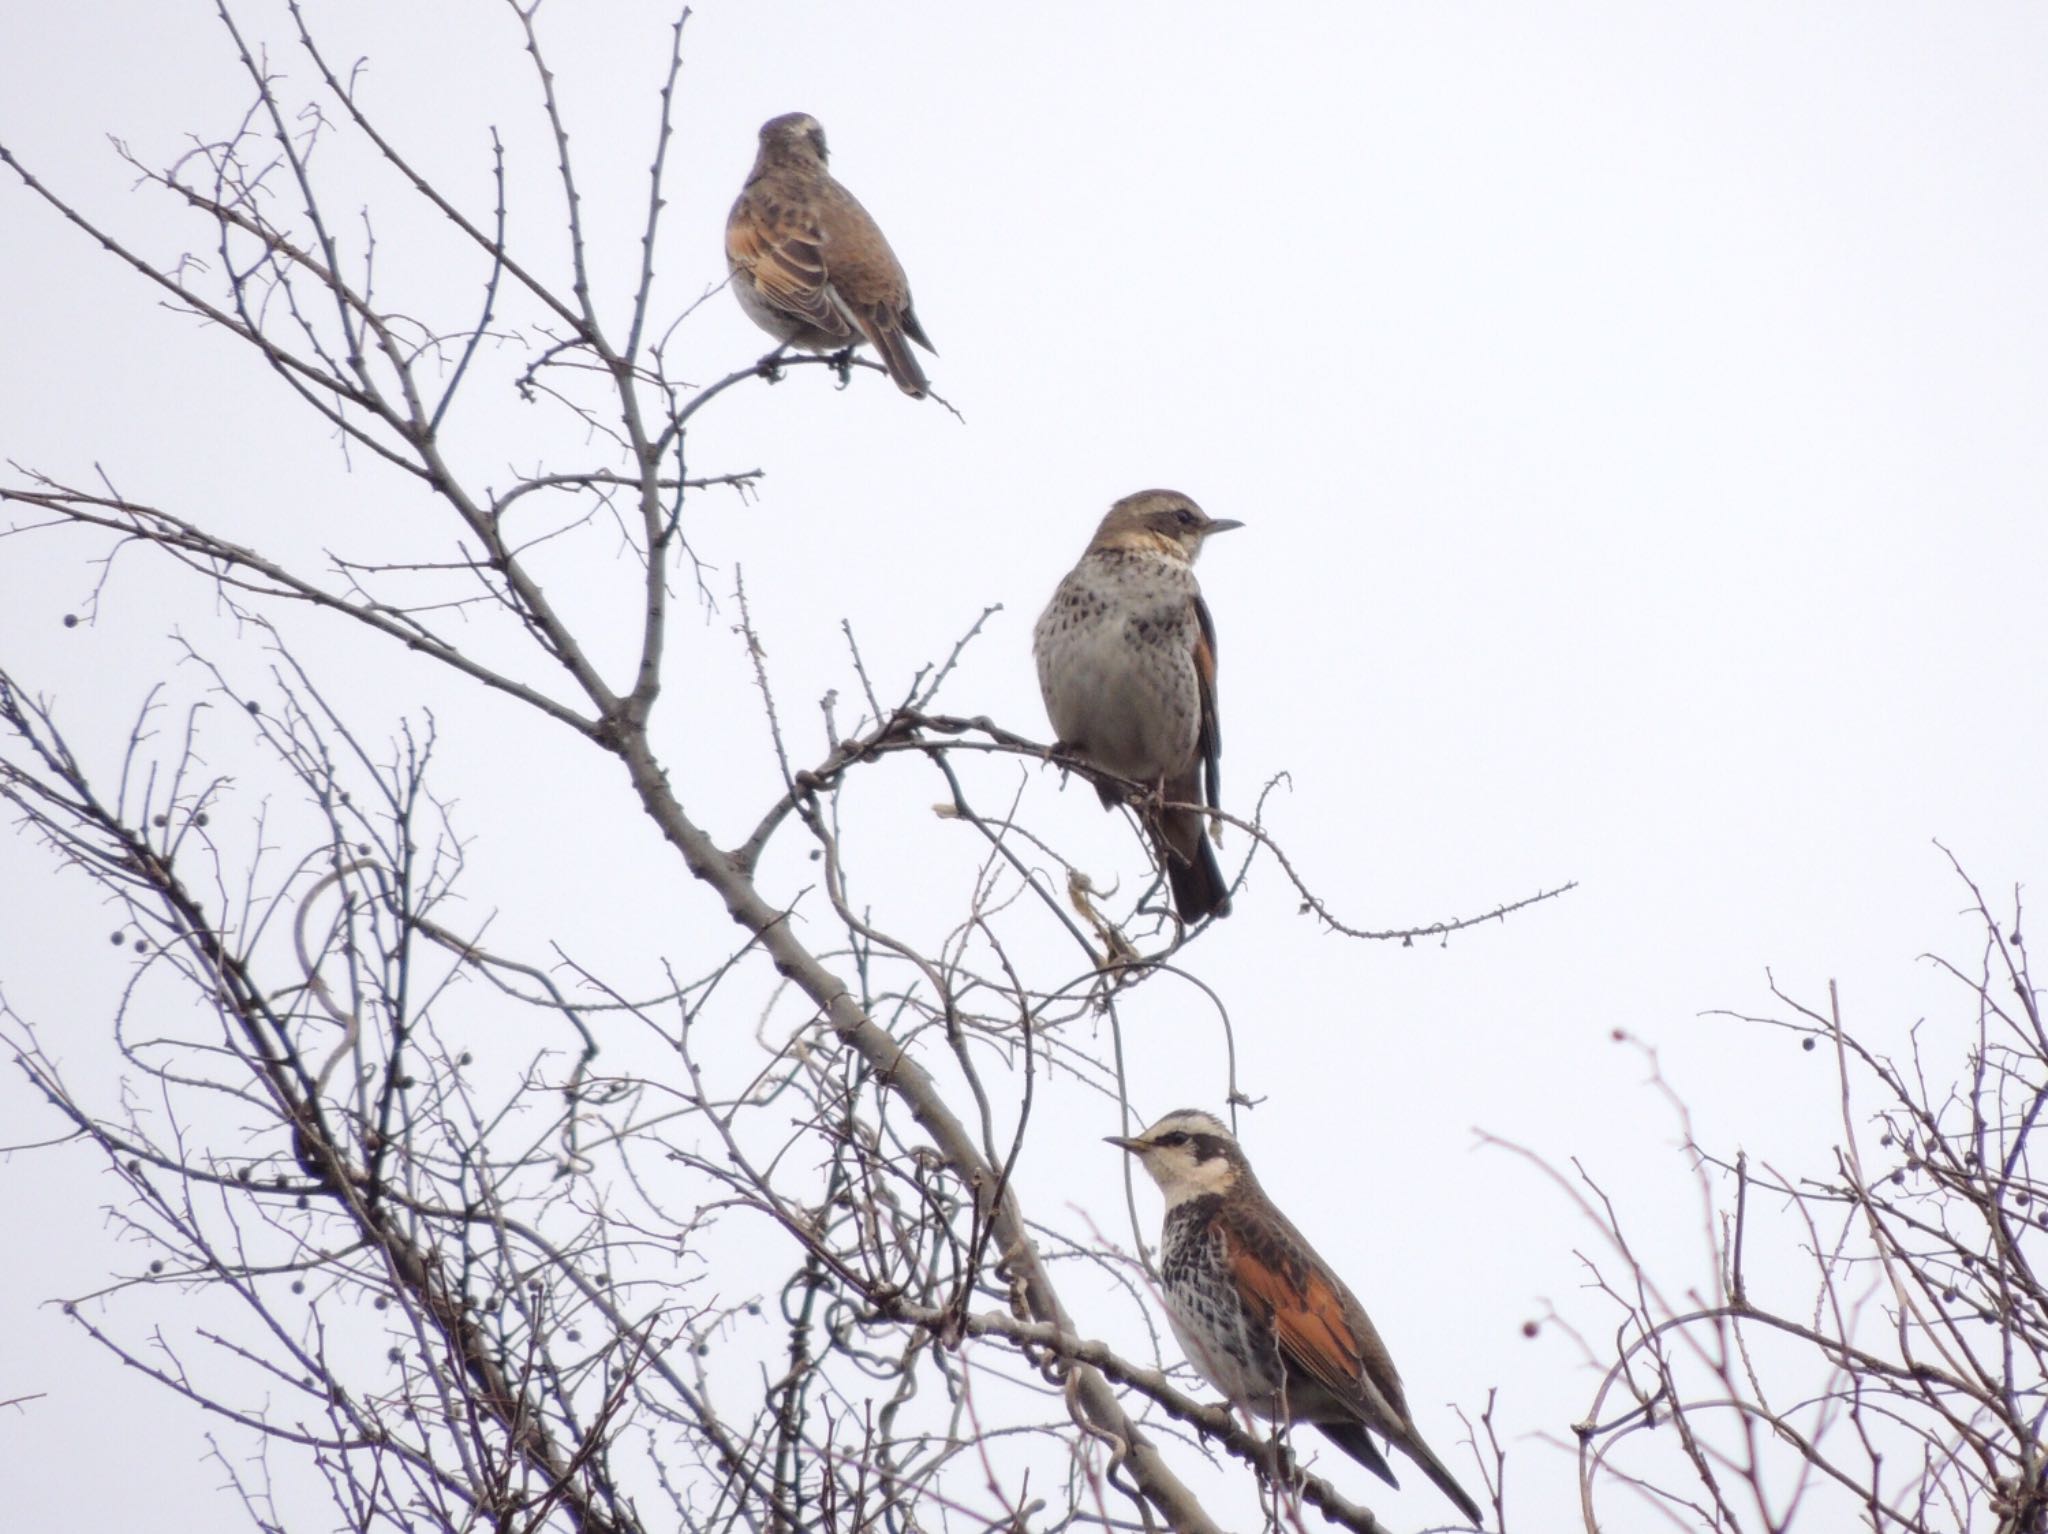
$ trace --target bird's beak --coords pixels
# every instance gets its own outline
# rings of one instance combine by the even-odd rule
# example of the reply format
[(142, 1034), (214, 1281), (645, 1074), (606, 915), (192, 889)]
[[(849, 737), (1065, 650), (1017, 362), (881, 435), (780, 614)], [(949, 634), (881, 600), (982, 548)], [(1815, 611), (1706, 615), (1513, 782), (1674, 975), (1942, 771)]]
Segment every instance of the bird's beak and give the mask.
[(1140, 1152), (1147, 1148), (1145, 1141), (1137, 1137), (1105, 1136), (1105, 1142), (1116, 1146), (1128, 1152)]
[(1242, 528), (1245, 524), (1240, 521), (1232, 519), (1212, 519), (1203, 529), (1204, 537), (1218, 533)]

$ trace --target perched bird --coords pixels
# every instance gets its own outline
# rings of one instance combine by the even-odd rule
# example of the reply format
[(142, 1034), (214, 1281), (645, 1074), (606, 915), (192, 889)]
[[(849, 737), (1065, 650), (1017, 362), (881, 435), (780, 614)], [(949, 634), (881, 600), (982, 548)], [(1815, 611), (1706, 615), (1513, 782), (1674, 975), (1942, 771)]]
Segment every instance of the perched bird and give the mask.
[(827, 152), (823, 127), (806, 113), (789, 113), (769, 120), (759, 131), (760, 146), (752, 171), (727, 220), (726, 247), (734, 292), (750, 318), (780, 342), (822, 354), (872, 344), (898, 386), (914, 398), (924, 398), (929, 387), (907, 341), (935, 352), (915, 315), (905, 273), (869, 212), (826, 170)]
[[(1121, 499), (1106, 514), (1079, 562), (1062, 581), (1034, 629), (1034, 652), (1041, 690), (1060, 749), (1103, 771), (1147, 784), (1173, 809), (1151, 806), (1145, 814), (1180, 917), (1189, 924), (1230, 911), (1228, 889), (1197, 805), (1220, 807), (1215, 629), (1192, 569), (1208, 536), (1244, 525), (1238, 521), (1210, 518), (1185, 494), (1149, 489)], [(1097, 785), (1106, 808), (1121, 798), (1113, 787)]]
[(1362, 1306), (1264, 1193), (1237, 1142), (1221, 1122), (1202, 1111), (1179, 1109), (1138, 1136), (1108, 1139), (1138, 1158), (1166, 1195), (1160, 1271), (1172, 1329), (1192, 1364), (1233, 1402), (1265, 1417), (1310, 1424), (1392, 1486), (1398, 1483), (1370, 1435), (1375, 1432), (1405, 1452), (1476, 1527), (1484, 1522), (1479, 1508), (1422, 1440), (1408, 1411), (1399, 1374)]

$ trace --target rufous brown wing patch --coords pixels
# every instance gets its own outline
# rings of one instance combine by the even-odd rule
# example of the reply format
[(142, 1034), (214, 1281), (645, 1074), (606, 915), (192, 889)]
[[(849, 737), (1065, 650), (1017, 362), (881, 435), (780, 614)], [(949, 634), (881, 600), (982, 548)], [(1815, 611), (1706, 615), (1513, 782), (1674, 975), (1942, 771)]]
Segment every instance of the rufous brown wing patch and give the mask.
[(818, 329), (831, 333), (849, 329), (828, 296), (821, 243), (815, 234), (795, 227), (797, 221), (787, 216), (774, 220), (779, 227), (771, 229), (759, 214), (750, 209), (750, 215), (728, 223), (727, 248), (731, 263), (748, 272), (762, 296), (775, 306), (805, 319)]
[(1347, 1323), (1341, 1298), (1327, 1280), (1306, 1264), (1290, 1274), (1240, 1240), (1229, 1240), (1231, 1268), (1243, 1295), (1270, 1310), (1283, 1361), (1345, 1400), (1358, 1396), (1362, 1361), (1358, 1343)]
[(1217, 705), (1216, 679), (1217, 671), (1215, 626), (1206, 604), (1199, 594), (1193, 599), (1197, 625), (1194, 659), (1199, 688), (1200, 715), (1198, 749), (1203, 765), (1208, 805), (1220, 809), (1220, 723)]

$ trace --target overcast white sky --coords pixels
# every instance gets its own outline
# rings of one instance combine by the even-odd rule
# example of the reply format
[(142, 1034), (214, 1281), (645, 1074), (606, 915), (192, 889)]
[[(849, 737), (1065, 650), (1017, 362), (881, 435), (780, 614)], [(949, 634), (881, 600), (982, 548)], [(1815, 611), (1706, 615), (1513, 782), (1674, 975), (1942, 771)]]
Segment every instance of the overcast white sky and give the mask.
[[(1039, 733), (1029, 624), (1112, 498), (1162, 484), (1244, 523), (1201, 567), (1220, 633), (1227, 795), (1239, 812), (1281, 771), (1271, 824), (1331, 906), (1360, 927), (1421, 924), (1577, 879), (1570, 897), (1438, 946), (1363, 945), (1321, 934), (1268, 864), (1189, 962), (1231, 1007), (1255, 1164), (1387, 1332), (1427, 1436), (1465, 1474), (1449, 1400), (1476, 1410), (1499, 1383), (1514, 1431), (1559, 1430), (1589, 1395), (1565, 1348), (1518, 1334), (1545, 1300), (1576, 1304), (1578, 1228), (1522, 1167), (1473, 1147), (1478, 1127), (1599, 1169), (1680, 1250), (1685, 1164), (1616, 1027), (1656, 1044), (1709, 1145), (1797, 1159), (1830, 1133), (1820, 1067), (1780, 1038), (1699, 1014), (1765, 1007), (1765, 967), (1804, 996), (1839, 978), (1851, 1014), (1881, 1029), (1966, 1015), (1915, 956), (1972, 946), (1937, 837), (1994, 890), (2048, 867), (2042, 604), (2048, 561), (2048, 12), (2029, 5), (836, 6), (711, 1), (692, 18), (662, 270), (672, 313), (724, 278), (719, 232), (764, 117), (804, 109), (826, 124), (837, 170), (888, 230), (939, 353), (929, 372), (966, 424), (865, 374), (842, 394), (817, 370), (740, 401), (699, 437), (692, 471), (768, 470), (758, 502), (705, 509), (692, 541), (722, 571), (743, 566), (778, 683), (797, 714), (845, 677), (842, 616), (889, 692), (1000, 601), (946, 700)], [(280, 552), (366, 548), (406, 503), (272, 398), (265, 378), (0, 176), (0, 457), (186, 509)], [(0, 1426), (20, 1526), (227, 1527), (195, 1421), (108, 1366), (42, 1301), (94, 1289), (117, 1261), (89, 1165), (15, 1157), (0, 1166), (0, 1227), (22, 1236), (0, 1278), (0, 1396), (45, 1393)], [(0, 47), (0, 140), (39, 175), (164, 258), (201, 238), (132, 186), (106, 135), (158, 164), (232, 124), (244, 98), (205, 6), (115, 1), (24, 10)], [(477, 902), (515, 934), (645, 932), (682, 954), (713, 908), (643, 836), (610, 777), (547, 758), (531, 724), (475, 708), (449, 715), (448, 790), (469, 809)], [(488, 126), (512, 145), (515, 231), (559, 252), (559, 200), (513, 26), (491, 5), (309, 7), (424, 165), (485, 210)], [(111, 740), (165, 664), (172, 627), (207, 635), (208, 600), (139, 559), (120, 564), (103, 624), (63, 630), (95, 578), (82, 539), (0, 543), (0, 661), (53, 693), (85, 734)], [(654, 3), (587, 3), (543, 12), (613, 303), (631, 278), (668, 12)], [(104, 916), (30, 844), (0, 836), (0, 983), (14, 1008), (87, 1051), (110, 985)], [(1154, 986), (1128, 1013), (1140, 1112), (1221, 1101), (1221, 1038), (1191, 989)], [(762, 803), (763, 740), (695, 737), (675, 725), (685, 795), (728, 834)], [(1119, 1226), (1121, 1189), (1091, 1121), (1033, 1147), (1037, 1196)], [(687, 631), (672, 664), (714, 717), (749, 718), (727, 613)], [(1033, 788), (1048, 825), (1132, 878), (1142, 872), (1118, 823), (1048, 777)], [(714, 379), (765, 348), (723, 294), (681, 332), (688, 372)], [(1397, 1496), (1340, 1464), (1335, 1478), (1401, 1526), (1438, 1512), (1419, 1475)], [(523, 462), (525, 417), (511, 404), (470, 427), (473, 463)], [(469, 283), (408, 257), (394, 223), (388, 282), (425, 299)], [(389, 680), (334, 677), (374, 736), (396, 722)], [(1570, 1462), (1528, 1456), (1530, 1506), (1569, 1506)], [(45, 1124), (11, 1079), (0, 1090), (5, 1140)], [(601, 614), (617, 564), (563, 589)], [(888, 789), (916, 817), (930, 784)]]

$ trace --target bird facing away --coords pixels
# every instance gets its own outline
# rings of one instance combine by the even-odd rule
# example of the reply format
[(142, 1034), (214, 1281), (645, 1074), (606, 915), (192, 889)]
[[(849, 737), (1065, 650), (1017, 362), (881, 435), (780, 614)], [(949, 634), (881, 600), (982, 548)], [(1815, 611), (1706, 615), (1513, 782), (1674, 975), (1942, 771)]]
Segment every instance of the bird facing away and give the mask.
[(1172, 1330), (1194, 1366), (1233, 1402), (1265, 1418), (1312, 1424), (1339, 1447), (1393, 1486), (1398, 1484), (1370, 1434), (1377, 1433), (1402, 1450), (1476, 1527), (1483, 1524), (1482, 1512), (1420, 1437), (1408, 1411), (1399, 1374), (1361, 1304), (1265, 1195), (1235, 1139), (1220, 1121), (1199, 1110), (1177, 1110), (1138, 1136), (1108, 1139), (1139, 1159), (1166, 1196), (1160, 1272)]
[(781, 343), (824, 354), (871, 343), (900, 389), (915, 398), (924, 398), (929, 386), (907, 342), (935, 352), (915, 315), (905, 273), (872, 216), (826, 169), (827, 152), (823, 127), (806, 113), (789, 113), (769, 120), (759, 131), (760, 147), (751, 172), (727, 219), (726, 248), (733, 289), (747, 315)]
[[(1107, 773), (1147, 784), (1162, 801), (1144, 814), (1180, 918), (1189, 924), (1230, 911), (1227, 883), (1218, 864), (1199, 805), (1220, 808), (1220, 739), (1216, 700), (1216, 634), (1192, 569), (1208, 536), (1244, 525), (1236, 521), (1210, 518), (1187, 496), (1169, 490), (1147, 490), (1122, 498), (1107, 512), (1080, 560), (1061, 582), (1034, 629), (1034, 652), (1041, 691), (1061, 750)], [(1106, 808), (1122, 797), (1111, 786), (1097, 785)]]

